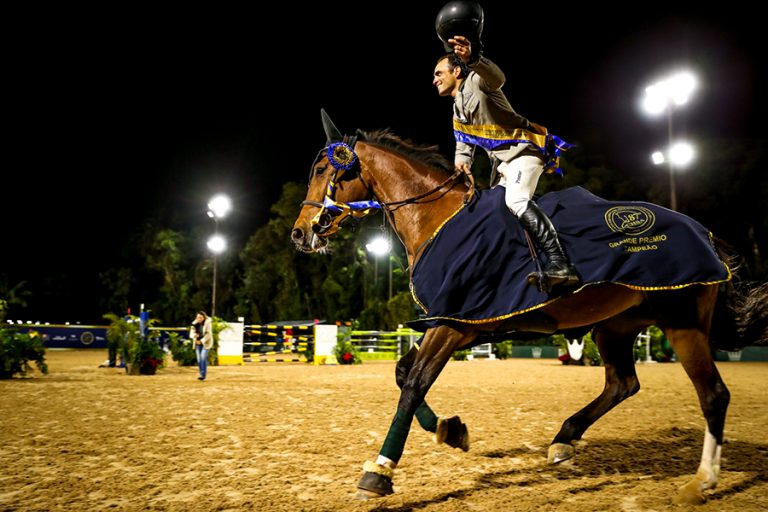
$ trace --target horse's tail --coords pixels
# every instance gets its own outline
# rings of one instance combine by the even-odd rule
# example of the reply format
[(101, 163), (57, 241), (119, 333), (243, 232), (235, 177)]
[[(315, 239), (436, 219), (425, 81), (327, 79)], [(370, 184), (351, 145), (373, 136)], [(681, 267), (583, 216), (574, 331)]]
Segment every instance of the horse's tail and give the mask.
[(728, 253), (723, 242), (718, 240), (715, 245), (719, 256), (730, 267), (734, 277), (731, 281), (721, 284), (714, 314), (711, 335), (711, 339), (714, 347), (724, 350), (738, 350), (750, 345), (759, 345), (768, 344), (768, 282), (756, 285), (738, 280), (739, 267), (736, 257)]

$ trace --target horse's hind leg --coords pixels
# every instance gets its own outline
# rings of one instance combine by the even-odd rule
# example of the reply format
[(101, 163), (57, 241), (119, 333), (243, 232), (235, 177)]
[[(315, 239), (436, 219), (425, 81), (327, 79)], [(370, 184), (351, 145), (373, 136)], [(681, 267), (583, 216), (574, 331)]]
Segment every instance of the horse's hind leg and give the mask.
[(593, 338), (597, 344), (605, 365), (605, 387), (599, 396), (588, 405), (566, 420), (550, 446), (548, 453), (548, 463), (556, 463), (571, 458), (574, 453), (572, 442), (579, 439), (592, 424), (622, 401), (636, 393), (641, 388), (636, 375), (633, 356), (633, 344), (637, 334), (645, 325), (628, 312), (598, 324), (593, 330)]
[[(439, 418), (424, 400), (415, 411), (415, 416), (420, 426), (425, 430), (434, 434), (434, 441), (438, 444), (446, 444), (454, 448), (460, 448), (464, 451), (468, 451), (470, 443), (467, 428), (458, 416)], [(399, 360), (396, 366), (396, 381), (398, 386), (401, 390), (414, 362), (423, 337), (410, 349), (408, 353)]]
[(678, 504), (699, 504), (704, 502), (703, 490), (715, 488), (718, 481), (725, 420), (730, 394), (721, 378), (712, 358), (709, 342), (709, 327), (717, 286), (702, 287), (696, 299), (697, 308), (694, 314), (679, 314), (683, 318), (696, 315), (694, 328), (685, 328), (682, 322), (671, 319), (660, 324), (696, 390), (707, 425), (700, 464), (694, 478), (680, 489), (673, 501)]

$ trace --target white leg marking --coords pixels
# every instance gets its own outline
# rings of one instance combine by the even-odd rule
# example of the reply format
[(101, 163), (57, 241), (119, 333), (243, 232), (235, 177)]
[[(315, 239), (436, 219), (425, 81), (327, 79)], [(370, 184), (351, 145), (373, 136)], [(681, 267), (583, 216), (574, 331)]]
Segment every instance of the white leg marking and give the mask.
[(708, 429), (705, 432), (705, 437), (702, 452), (701, 462), (693, 479), (679, 489), (678, 494), (672, 499), (673, 503), (683, 505), (699, 505), (704, 503), (706, 499), (703, 493), (704, 490), (713, 488), (717, 486), (720, 466), (721, 447)]
[(722, 446), (717, 444), (715, 437), (711, 434), (707, 428), (704, 441), (701, 460), (699, 468), (697, 472), (702, 476), (702, 490), (707, 489), (714, 488), (717, 484), (719, 478), (720, 464), (720, 459)]
[(375, 462), (380, 465), (385, 466), (393, 470), (396, 469), (397, 463), (386, 457), (379, 454)]

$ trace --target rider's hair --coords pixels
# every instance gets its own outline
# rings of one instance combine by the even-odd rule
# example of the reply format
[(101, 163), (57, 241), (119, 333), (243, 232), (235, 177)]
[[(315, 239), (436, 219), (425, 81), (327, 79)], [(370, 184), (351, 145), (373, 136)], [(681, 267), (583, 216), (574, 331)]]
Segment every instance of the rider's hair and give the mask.
[(444, 55), (438, 59), (438, 63), (445, 59), (447, 59), (449, 66), (452, 72), (456, 67), (459, 67), (461, 71), (461, 74), (459, 78), (465, 78), (470, 74), (470, 70), (467, 64), (462, 61), (460, 57), (453, 52)]

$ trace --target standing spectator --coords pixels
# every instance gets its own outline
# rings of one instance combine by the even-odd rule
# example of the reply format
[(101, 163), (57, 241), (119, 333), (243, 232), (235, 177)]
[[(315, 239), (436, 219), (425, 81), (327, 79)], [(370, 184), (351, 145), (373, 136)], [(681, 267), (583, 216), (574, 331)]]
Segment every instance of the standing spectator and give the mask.
[(190, 337), (195, 347), (199, 371), (198, 380), (206, 380), (208, 354), (213, 345), (212, 322), (211, 318), (207, 317), (205, 312), (199, 310), (192, 324), (190, 331)]

